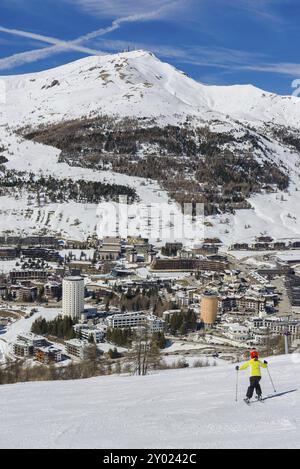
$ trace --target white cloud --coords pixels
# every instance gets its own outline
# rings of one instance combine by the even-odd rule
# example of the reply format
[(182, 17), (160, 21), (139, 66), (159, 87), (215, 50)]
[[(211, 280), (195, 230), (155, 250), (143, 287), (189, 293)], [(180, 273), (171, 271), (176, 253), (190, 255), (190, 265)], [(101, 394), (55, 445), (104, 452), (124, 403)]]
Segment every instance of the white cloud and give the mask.
[(23, 37), (58, 46), (64, 49), (74, 50), (80, 52), (88, 54), (98, 54), (99, 51), (81, 46), (78, 41), (66, 41), (51, 37), (20, 30), (15, 29), (11, 29), (0, 26), (0, 32), (1, 32), (15, 36), (19, 36)]
[[(6, 58), (0, 59), (0, 70), (13, 68), (23, 64), (34, 62), (58, 54), (67, 50), (73, 50), (88, 54), (104, 54), (103, 49), (107, 51), (119, 51), (128, 47), (150, 50), (162, 57), (184, 63), (207, 67), (217, 68), (230, 71), (254, 71), (268, 73), (274, 73), (294, 77), (300, 75), (300, 64), (294, 63), (273, 63), (268, 56), (260, 53), (253, 53), (240, 50), (219, 47), (191, 46), (174, 47), (167, 45), (157, 45), (118, 40), (95, 40), (120, 28), (122, 24), (163, 18), (179, 8), (185, 8), (192, 4), (193, 0), (134, 0), (64, 0), (76, 4), (94, 14), (98, 14), (104, 17), (118, 17), (110, 25), (84, 35), (72, 41), (66, 41), (51, 37), (14, 29), (0, 27), (0, 32), (22, 37), (50, 44), (51, 46), (16, 54)], [(230, 6), (236, 5), (238, 9), (243, 9), (266, 18), (272, 14), (272, 7), (282, 1), (287, 3), (291, 0), (241, 0), (237, 6), (235, 0), (214, 0), (218, 4)], [(93, 48), (82, 45), (89, 42), (93, 44)]]
[(221, 2), (226, 4), (237, 10), (243, 10), (252, 16), (253, 18), (261, 20), (266, 21), (273, 26), (277, 23), (284, 23), (285, 19), (282, 15), (278, 13), (277, 6), (284, 6), (288, 9), (288, 6), (291, 2), (291, 0), (238, 0), (221, 0)]
[(163, 57), (176, 60), (177, 62), (186, 63), (197, 65), (201, 65), (221, 67), (230, 67), (233, 65), (251, 65), (259, 60), (263, 60), (267, 58), (264, 54), (259, 53), (255, 53), (234, 49), (218, 47), (196, 46), (189, 46), (175, 47), (168, 45), (156, 45), (139, 42), (135, 42), (119, 40), (112, 40), (102, 39), (94, 43), (100, 46), (102, 50), (115, 51), (123, 50), (127, 48), (148, 50)]
[(60, 53), (65, 51), (65, 49), (61, 47), (57, 46), (53, 46), (51, 47), (46, 47), (12, 55), (6, 58), (0, 59), (0, 70), (6, 70), (18, 67), (19, 66), (41, 60)]
[(109, 18), (130, 16), (135, 15), (140, 15), (155, 14), (157, 18), (162, 17), (170, 12), (179, 8), (185, 8), (189, 0), (114, 0), (66, 0), (77, 5), (87, 12), (98, 15), (100, 17), (109, 17)]
[(54, 44), (50, 47), (46, 47), (15, 54), (0, 60), (0, 70), (5, 70), (15, 68), (22, 65), (35, 62), (69, 50), (75, 50), (75, 51), (90, 55), (103, 55), (101, 51), (83, 46), (81, 43), (85, 41), (86, 36), (83, 36), (73, 41), (65, 41), (51, 37), (20, 30), (4, 28), (0, 26), (0, 32), (16, 36), (23, 37), (49, 44)]
[(82, 36), (73, 41), (66, 41), (47, 36), (19, 30), (6, 28), (0, 26), (0, 32), (6, 33), (11, 35), (24, 37), (53, 45), (52, 47), (32, 50), (27, 52), (16, 54), (0, 60), (0, 69), (10, 69), (27, 63), (31, 63), (57, 54), (67, 50), (73, 50), (90, 55), (102, 55), (100, 51), (82, 46), (83, 43), (99, 37), (103, 36), (120, 28), (122, 24), (155, 19), (160, 17), (171, 8), (174, 8), (182, 4), (182, 0), (150, 0), (149, 2), (141, 1), (139, 6), (134, 9), (133, 4), (135, 2), (128, 1), (125, 9), (124, 2), (116, 1), (102, 1), (100, 2), (92, 0), (74, 0), (78, 3), (89, 8), (99, 8), (98, 12), (103, 9), (108, 13), (113, 9), (116, 14), (118, 9), (123, 5), (119, 12), (126, 12), (131, 14), (126, 16), (122, 16), (112, 22), (108, 27), (102, 28)]
[(0, 26), (0, 32), (6, 33), (11, 35), (24, 37), (54, 45), (51, 47), (31, 50), (26, 52), (15, 54), (7, 58), (0, 59), (0, 70), (10, 69), (27, 63), (31, 63), (63, 52), (67, 50), (73, 50), (90, 55), (103, 55), (100, 51), (82, 46), (81, 44), (95, 38), (102, 36), (120, 28), (123, 23), (137, 21), (139, 20), (139, 15), (133, 15), (135, 16), (126, 17), (115, 20), (110, 26), (103, 28), (97, 30), (82, 36), (73, 41), (64, 41), (51, 37), (19, 30), (5, 28)]
[(263, 72), (270, 73), (274, 73), (283, 75), (287, 75), (294, 78), (300, 76), (300, 63), (287, 63), (284, 62), (280, 63), (268, 63), (256, 64), (243, 67), (245, 70)]
[(287, 75), (292, 77), (296, 77), (300, 76), (300, 64), (294, 63), (278, 63), (268, 62), (269, 57), (265, 54), (235, 49), (216, 47), (194, 46), (196, 47), (175, 47), (168, 45), (156, 45), (130, 41), (102, 39), (95, 44), (100, 45), (102, 50), (113, 51), (120, 51), (127, 48), (148, 50), (164, 58), (173, 60), (180, 63), (213, 68), (231, 71), (252, 71), (268, 73), (275, 73), (281, 75)]

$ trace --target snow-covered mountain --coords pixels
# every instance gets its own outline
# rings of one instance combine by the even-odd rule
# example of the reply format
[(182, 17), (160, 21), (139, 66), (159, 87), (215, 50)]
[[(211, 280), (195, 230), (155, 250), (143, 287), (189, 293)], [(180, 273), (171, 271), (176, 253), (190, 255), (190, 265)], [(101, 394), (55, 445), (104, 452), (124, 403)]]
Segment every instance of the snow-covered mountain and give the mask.
[[(236, 373), (233, 365), (199, 369), (168, 371), (143, 377), (123, 376), (103, 377), (74, 381), (38, 382), (0, 386), (0, 398), (2, 404), (0, 426), (0, 448), (168, 448), (173, 449), (232, 448), (274, 448), (299, 449), (300, 410), (300, 366), (299, 355), (269, 358), (270, 370), (279, 395), (262, 403), (255, 403), (248, 408), (242, 401), (248, 385), (248, 372), (240, 373), (239, 401), (235, 403), (235, 383)], [(261, 383), (265, 396), (272, 395), (273, 390), (266, 372)]]
[(143, 51), (135, 51), (121, 54), (86, 58), (57, 68), (39, 73), (17, 76), (0, 77), (6, 83), (7, 103), (0, 114), (0, 119), (9, 119), (9, 125), (34, 124), (71, 119), (92, 114), (143, 117), (165, 117), (168, 123), (174, 118), (183, 121), (183, 115), (192, 115), (209, 122), (214, 119), (246, 121), (255, 124), (270, 123), (300, 128), (300, 99), (290, 96), (284, 97), (265, 92), (250, 85), (242, 86), (205, 86), (195, 81), (169, 64), (162, 62), (151, 53)]
[[(61, 142), (55, 139), (62, 129), (53, 126), (76, 120), (76, 132), (88, 139), (87, 129), (90, 121), (96, 133), (107, 132), (112, 123), (125, 122), (130, 117), (138, 129), (160, 128), (162, 133), (157, 141), (150, 136), (150, 142), (137, 142), (134, 158), (152, 155), (158, 153), (168, 156), (169, 147), (173, 148), (174, 141), (162, 150), (160, 146), (170, 134), (169, 125), (175, 133), (181, 128), (179, 141), (183, 134), (182, 153), (187, 154), (196, 145), (195, 154), (206, 156), (207, 141), (202, 141), (209, 128), (209, 149), (215, 145), (214, 138), (220, 142), (217, 151), (221, 152), (228, 150), (240, 154), (250, 152), (260, 165), (267, 164), (263, 172), (268, 173), (272, 167), (289, 177), (289, 190), (265, 191), (266, 177), (260, 184), (262, 190), (258, 193), (249, 194), (248, 201), (254, 210), (239, 210), (231, 214), (210, 216), (206, 236), (217, 235), (228, 244), (235, 240), (247, 240), (266, 230), (278, 238), (291, 238), (300, 235), (300, 222), (294, 209), (299, 205), (300, 99), (292, 96), (284, 97), (262, 91), (250, 85), (221, 87), (201, 85), (167, 63), (162, 62), (152, 54), (142, 50), (114, 55), (88, 58), (54, 69), (34, 74), (2, 77), (6, 90), (6, 103), (0, 107), (0, 157), (6, 158), (5, 168), (10, 171), (18, 171), (49, 175), (59, 179), (68, 178), (73, 180), (102, 181), (134, 187), (140, 200), (146, 202), (168, 202), (167, 187), (160, 189), (157, 183), (152, 184), (139, 173), (120, 174), (121, 170), (102, 171), (81, 163), (76, 168), (76, 162), (87, 149), (79, 148), (77, 154), (72, 146), (62, 153), (59, 149)], [(44, 228), (51, 231), (82, 238), (94, 231), (97, 222), (90, 213), (96, 214), (96, 205), (87, 207), (73, 201), (60, 203), (46, 201), (38, 206), (33, 199), (29, 207), (25, 196), (15, 198), (8, 194), (2, 201), (0, 213), (0, 226), (2, 230), (11, 228), (28, 232)], [(97, 127), (99, 118), (112, 118), (105, 130)], [(38, 132), (35, 136), (39, 143), (24, 138), (24, 132)], [(73, 130), (62, 137), (64, 141), (75, 142), (75, 135)], [(187, 179), (195, 180), (186, 167)], [(105, 156), (107, 152), (104, 143), (100, 153)], [(60, 157), (73, 155), (72, 167), (68, 158)], [(200, 169), (203, 162), (195, 160)], [(176, 148), (180, 160), (181, 148)], [(232, 166), (233, 173), (240, 170)], [(79, 123), (85, 122), (84, 130)], [(48, 135), (38, 136), (41, 131)], [(100, 149), (97, 140), (95, 149)], [(79, 226), (76, 219), (81, 219)], [(94, 146), (91, 150), (94, 157)], [(134, 127), (130, 139), (135, 132)]]

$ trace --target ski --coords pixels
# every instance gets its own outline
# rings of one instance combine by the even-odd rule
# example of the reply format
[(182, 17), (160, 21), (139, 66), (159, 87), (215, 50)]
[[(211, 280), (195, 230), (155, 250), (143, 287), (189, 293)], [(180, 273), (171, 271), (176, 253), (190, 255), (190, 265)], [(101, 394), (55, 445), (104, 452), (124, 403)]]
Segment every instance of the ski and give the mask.
[(265, 399), (266, 398), (259, 397), (261, 398), (256, 397), (256, 402), (259, 402), (264, 403)]
[(247, 399), (243, 399), (243, 400), (245, 403), (245, 404), (249, 406), (253, 404), (254, 403), (259, 402), (263, 404), (266, 402), (264, 401), (268, 398), (264, 398), (260, 399), (256, 399), (252, 401)]
[[(259, 402), (263, 404), (265, 403), (266, 398), (261, 398), (263, 399), (256, 399), (252, 401), (251, 400), (248, 404), (249, 405)], [(244, 398), (244, 402), (247, 404), (247, 402)]]

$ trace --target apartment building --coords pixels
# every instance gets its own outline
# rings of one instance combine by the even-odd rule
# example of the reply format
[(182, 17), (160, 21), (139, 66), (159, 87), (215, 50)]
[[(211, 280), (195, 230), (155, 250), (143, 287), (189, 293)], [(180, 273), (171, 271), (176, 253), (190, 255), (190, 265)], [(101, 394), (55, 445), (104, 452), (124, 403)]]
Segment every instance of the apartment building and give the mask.
[(120, 258), (121, 252), (121, 242), (120, 238), (116, 237), (105, 237), (103, 240), (102, 246), (100, 248), (98, 252), (100, 260), (105, 261), (116, 261)]
[(151, 332), (158, 332), (163, 331), (165, 326), (165, 322), (159, 318), (153, 315), (149, 315), (144, 312), (135, 312), (131, 313), (126, 313), (114, 315), (107, 318), (107, 323), (108, 327), (115, 328), (123, 328), (148, 327)]
[(18, 301), (25, 302), (34, 302), (36, 299), (38, 294), (38, 290), (37, 287), (32, 287), (20, 286), (16, 291), (16, 297)]
[(49, 282), (44, 285), (45, 292), (45, 296), (47, 299), (51, 299), (60, 298), (62, 295), (62, 284), (63, 283), (51, 281), (53, 282)]
[(9, 273), (10, 281), (12, 284), (17, 283), (22, 281), (37, 280), (46, 281), (49, 274), (46, 270), (14, 270)]
[(45, 364), (56, 363), (60, 362), (62, 358), (62, 351), (53, 346), (48, 346), (46, 347), (40, 347), (35, 350), (35, 359), (39, 362)]
[(12, 350), (15, 357), (25, 358), (30, 357), (32, 357), (34, 353), (34, 347), (25, 342), (18, 340), (12, 344)]
[(169, 272), (178, 271), (186, 272), (193, 271), (207, 271), (218, 272), (227, 270), (230, 265), (226, 262), (217, 261), (205, 259), (183, 258), (175, 258), (173, 259), (155, 259), (151, 265), (151, 269), (154, 271), (171, 271)]
[(144, 313), (142, 312), (135, 312), (131, 313), (126, 313), (113, 315), (107, 318), (107, 323), (108, 327), (115, 328), (132, 328), (137, 327), (144, 326), (146, 322), (146, 317)]
[(78, 319), (84, 310), (84, 279), (80, 276), (71, 276), (63, 279), (63, 286), (62, 290), (63, 294), (62, 303), (63, 311), (63, 315), (72, 317), (74, 319)]
[(39, 336), (30, 332), (20, 332), (17, 337), (17, 340), (22, 342), (30, 346), (35, 348), (44, 346), (46, 344), (46, 340), (43, 336)]
[(70, 340), (65, 342), (66, 350), (67, 354), (68, 354), (77, 358), (82, 359), (86, 359), (87, 355), (89, 344), (86, 340), (84, 341), (77, 339), (72, 339)]
[(84, 324), (76, 324), (74, 327), (75, 332), (83, 339), (89, 341), (92, 336), (94, 343), (98, 343), (102, 342), (105, 336), (105, 332), (101, 329), (94, 328)]

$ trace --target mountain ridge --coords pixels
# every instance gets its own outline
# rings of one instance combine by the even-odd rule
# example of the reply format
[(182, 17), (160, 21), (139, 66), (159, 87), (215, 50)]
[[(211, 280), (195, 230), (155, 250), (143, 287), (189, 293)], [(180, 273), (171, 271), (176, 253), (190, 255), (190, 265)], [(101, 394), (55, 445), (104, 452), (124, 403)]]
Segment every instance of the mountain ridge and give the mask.
[[(104, 56), (92, 56), (55, 68), (37, 73), (17, 76), (2, 76), (7, 88), (7, 101), (6, 112), (15, 125), (20, 125), (20, 111), (33, 125), (37, 125), (39, 121), (52, 122), (51, 113), (59, 119), (69, 119), (81, 117), (91, 112), (111, 115), (151, 117), (168, 117), (172, 120), (175, 115), (182, 116), (176, 122), (184, 122), (184, 117), (188, 115), (207, 122), (219, 118), (225, 121), (247, 121), (256, 123), (269, 122), (275, 124), (300, 126), (300, 98), (292, 96), (281, 96), (261, 90), (251, 85), (215, 86), (201, 84), (169, 64), (161, 61), (150, 52), (142, 50)], [(49, 115), (43, 119), (36, 113), (42, 104), (46, 104), (45, 113)], [(59, 103), (52, 102), (60, 99), (68, 112), (63, 112)], [(20, 105), (20, 93), (23, 97), (24, 109)], [(78, 112), (72, 110), (72, 106), (79, 106)], [(289, 112), (289, 124), (286, 116)], [(15, 112), (18, 106), (19, 113)], [(83, 96), (81, 101), (80, 92)]]
[[(57, 179), (65, 178), (120, 182), (125, 175), (129, 186), (139, 186), (139, 199), (148, 203), (158, 199), (150, 185), (157, 180), (161, 187), (160, 198), (166, 201), (171, 198), (180, 204), (193, 200), (207, 205), (206, 215), (212, 216), (207, 225), (208, 236), (217, 235), (228, 243), (241, 239), (249, 239), (266, 229), (264, 218), (270, 219), (270, 209), (266, 211), (266, 200), (273, 207), (271, 211), (276, 215), (272, 227), (273, 235), (286, 237), (300, 234), (300, 221), (293, 212), (299, 198), (300, 112), (300, 98), (279, 96), (248, 85), (225, 87), (208, 86), (197, 82), (171, 65), (162, 62), (150, 52), (135, 51), (114, 55), (90, 57), (47, 71), (27, 75), (4, 77), (7, 90), (6, 104), (0, 108), (0, 153), (3, 171), (22, 171), (20, 187), (26, 188), (25, 174), (47, 175)], [(53, 218), (53, 226), (57, 230), (60, 214), (55, 205)], [(48, 220), (50, 215), (40, 215), (41, 208), (37, 206), (37, 220)], [(90, 234), (91, 227), (89, 223), (80, 233), (80, 237)], [(76, 229), (68, 227), (68, 232)]]

